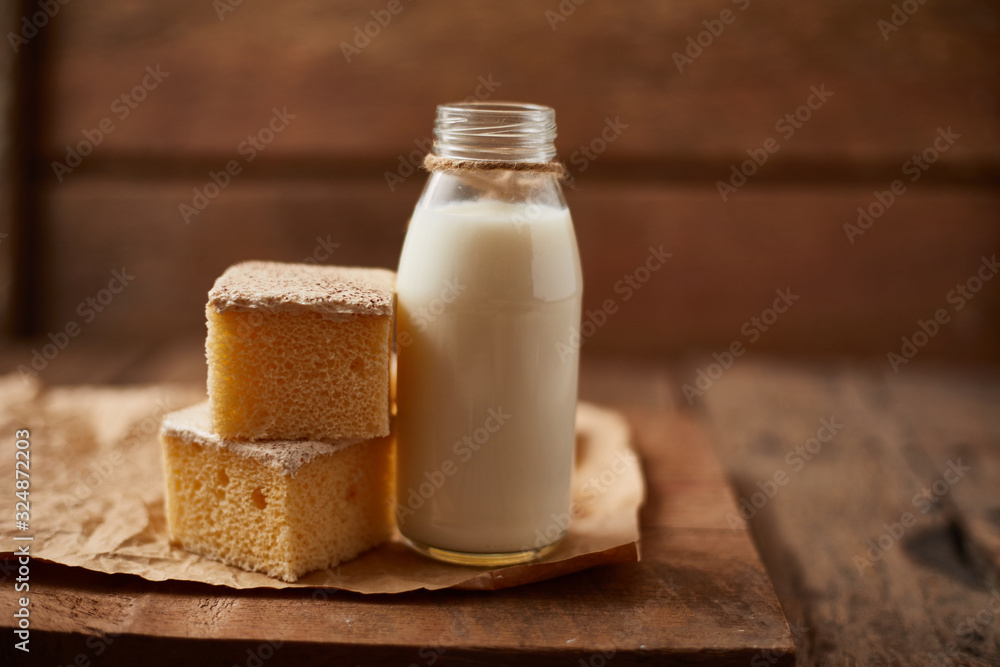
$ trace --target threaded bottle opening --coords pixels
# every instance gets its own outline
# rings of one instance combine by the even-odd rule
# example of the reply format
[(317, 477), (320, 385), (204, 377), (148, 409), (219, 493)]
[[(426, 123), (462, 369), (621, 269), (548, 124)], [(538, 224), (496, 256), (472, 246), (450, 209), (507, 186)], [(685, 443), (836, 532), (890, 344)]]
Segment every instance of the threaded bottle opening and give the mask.
[(438, 106), (434, 132), (435, 137), (434, 152), (438, 156), (456, 159), (522, 162), (551, 162), (556, 156), (554, 141), (556, 134), (555, 110), (547, 106), (512, 102), (461, 102)]

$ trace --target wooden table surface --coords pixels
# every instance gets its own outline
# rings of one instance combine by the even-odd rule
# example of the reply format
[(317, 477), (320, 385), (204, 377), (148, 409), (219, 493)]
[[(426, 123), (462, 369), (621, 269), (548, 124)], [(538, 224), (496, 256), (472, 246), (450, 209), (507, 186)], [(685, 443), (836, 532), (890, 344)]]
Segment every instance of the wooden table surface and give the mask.
[[(33, 564), (32, 591), (39, 664), (265, 664), (273, 654), (276, 664), (531, 664), (607, 664), (1000, 665), (1000, 409), (1000, 373), (993, 371), (907, 368), (897, 376), (880, 364), (799, 364), (740, 360), (689, 403), (682, 391), (711, 360), (672, 361), (596, 359), (584, 363), (581, 397), (622, 409), (634, 427), (650, 490), (643, 514), (643, 561), (638, 565), (600, 568), (531, 586), (493, 593), (443, 592), (380, 596), (294, 591), (235, 591), (188, 583), (151, 583), (131, 576), (97, 574), (55, 565)], [(195, 344), (154, 348), (67, 351), (44, 376), (49, 383), (195, 381), (203, 374)], [(15, 349), (2, 354), (9, 369), (23, 352)], [(4, 608), (11, 608), (11, 589), (3, 588)]]
[[(251, 664), (273, 654), (283, 664), (510, 664), (512, 660), (532, 664), (625, 664), (672, 661), (679, 664), (744, 665), (758, 657), (773, 658), (773, 664), (793, 664), (794, 644), (768, 576), (745, 527), (729, 528), (726, 518), (738, 511), (730, 487), (703, 427), (691, 416), (673, 409), (671, 395), (660, 374), (613, 364), (589, 364), (585, 370), (583, 397), (620, 408), (631, 422), (647, 479), (648, 497), (642, 512), (642, 561), (636, 564), (605, 566), (544, 582), (496, 592), (439, 591), (397, 595), (362, 595), (323, 590), (237, 590), (186, 582), (149, 582), (130, 575), (110, 575), (36, 561), (31, 570), (32, 658), (59, 664)], [(199, 347), (179, 349), (175, 366), (170, 352), (130, 357), (120, 352), (62, 359), (63, 380), (74, 381), (74, 366), (91, 373), (90, 380), (178, 380), (188, 367), (205, 362)], [(44, 447), (44, 425), (32, 429), (33, 448)], [(4, 606), (12, 609), (17, 595), (8, 587), (3, 590)], [(33, 486), (45, 483), (42, 469), (33, 472)], [(173, 378), (157, 370), (161, 366), (173, 367)], [(17, 656), (6, 642), (3, 653)]]

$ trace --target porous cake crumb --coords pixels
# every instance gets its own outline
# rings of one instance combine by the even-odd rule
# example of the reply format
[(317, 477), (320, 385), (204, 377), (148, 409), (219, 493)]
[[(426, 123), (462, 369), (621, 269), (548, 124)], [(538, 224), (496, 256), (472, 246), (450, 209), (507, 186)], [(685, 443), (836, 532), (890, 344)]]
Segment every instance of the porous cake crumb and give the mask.
[(343, 440), (332, 443), (310, 441), (253, 443), (230, 441), (212, 433), (207, 402), (166, 416), (160, 433), (166, 479), (167, 518), (172, 539), (189, 551), (292, 582), (310, 571), (334, 566), (386, 540), (392, 531), (391, 503), (393, 442), (391, 436), (368, 440)]
[(213, 430), (224, 438), (246, 440), (323, 440), (379, 437), (389, 433), (389, 374), (394, 273), (385, 269), (325, 266), (254, 261), (233, 265), (218, 279), (209, 294), (207, 321), (208, 388)]

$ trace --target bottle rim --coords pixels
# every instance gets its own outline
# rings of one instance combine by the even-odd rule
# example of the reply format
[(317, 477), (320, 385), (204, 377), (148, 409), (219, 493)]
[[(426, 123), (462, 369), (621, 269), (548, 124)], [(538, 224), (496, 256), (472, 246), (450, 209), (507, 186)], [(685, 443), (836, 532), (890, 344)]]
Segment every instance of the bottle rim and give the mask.
[(508, 101), (462, 101), (438, 105), (437, 109), (474, 110), (484, 112), (519, 113), (533, 113), (537, 112), (550, 113), (554, 116), (554, 109), (548, 106), (532, 103)]

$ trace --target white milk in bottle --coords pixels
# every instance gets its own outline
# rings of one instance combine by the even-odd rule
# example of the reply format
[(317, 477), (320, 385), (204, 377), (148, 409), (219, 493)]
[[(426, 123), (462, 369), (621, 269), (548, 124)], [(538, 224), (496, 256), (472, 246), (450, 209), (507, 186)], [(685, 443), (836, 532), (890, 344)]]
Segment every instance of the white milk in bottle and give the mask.
[(397, 276), (397, 518), (401, 532), (414, 549), (446, 561), (486, 565), (529, 561), (547, 550), (568, 526), (578, 371), (578, 347), (571, 336), (581, 322), (582, 275), (572, 222), (561, 193), (553, 162), (554, 113), (547, 107), (502, 103), (439, 106), (434, 154), (428, 164), (434, 170), (410, 221)]

